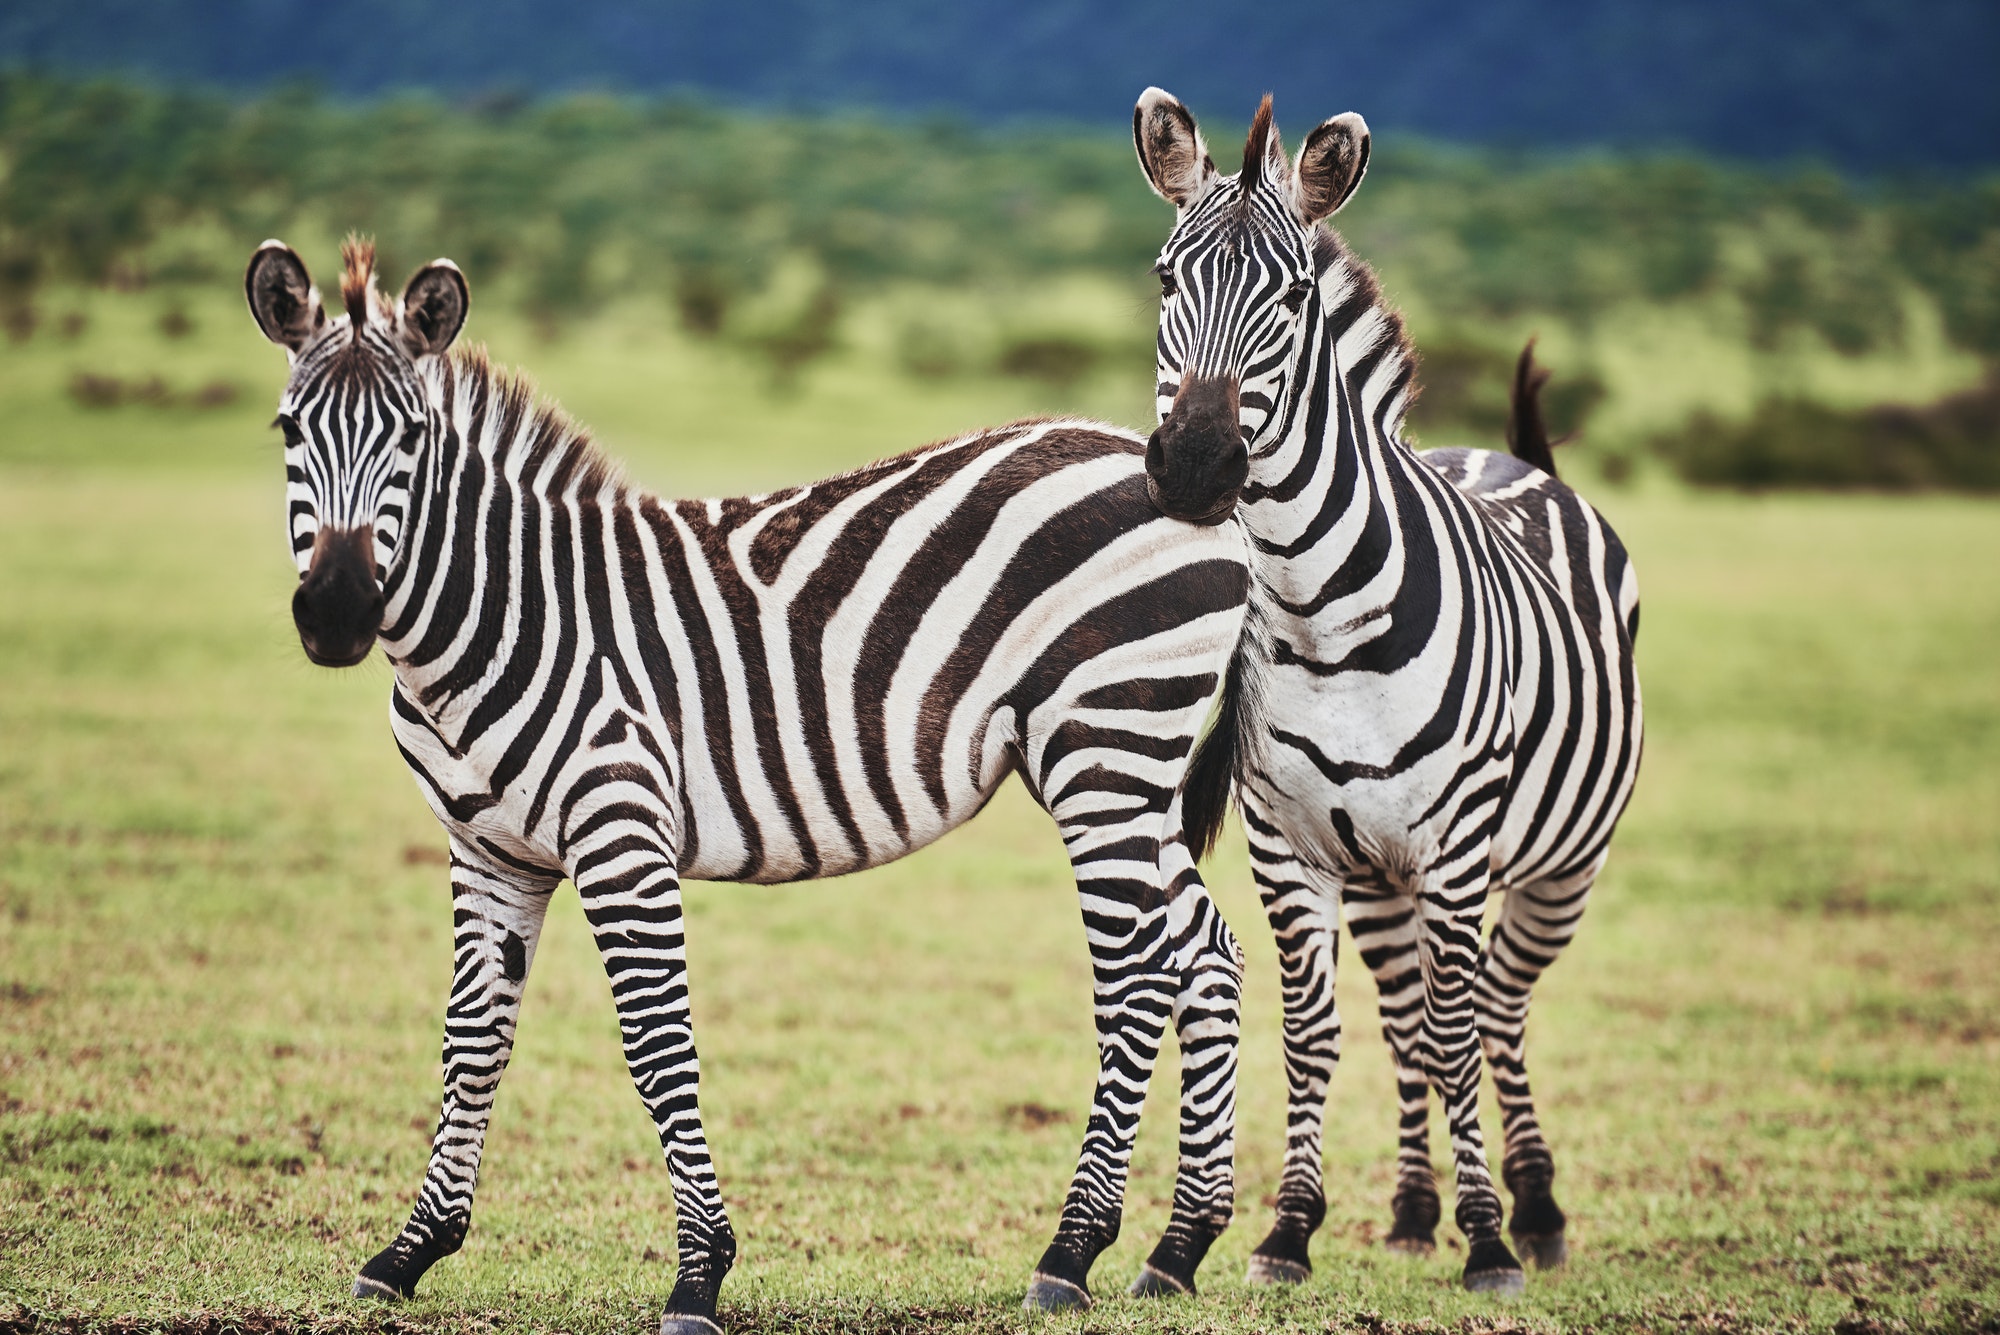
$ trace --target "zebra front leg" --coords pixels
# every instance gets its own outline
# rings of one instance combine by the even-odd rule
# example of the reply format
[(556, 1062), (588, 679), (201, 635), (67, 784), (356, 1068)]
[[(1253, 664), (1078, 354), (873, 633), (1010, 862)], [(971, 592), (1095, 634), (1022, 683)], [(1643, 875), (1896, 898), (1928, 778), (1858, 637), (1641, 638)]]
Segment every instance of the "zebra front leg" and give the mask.
[(1194, 1295), (1196, 1270), (1233, 1217), (1235, 1111), (1243, 968), (1240, 948), (1216, 905), (1190, 864), (1173, 905), (1180, 986), (1172, 1012), (1180, 1049), (1181, 1087), (1178, 1168), (1171, 1221), (1129, 1290), (1133, 1296)]
[(1431, 1077), (1420, 1049), (1425, 1002), (1425, 979), (1420, 950), (1419, 914), (1412, 898), (1372, 873), (1352, 878), (1342, 890), (1347, 927), (1361, 956), (1376, 981), (1382, 1034), (1392, 1057), (1399, 1113), (1397, 1184), (1392, 1199), (1392, 1225), (1384, 1243), (1391, 1250), (1424, 1257), (1434, 1253), (1442, 1209), (1427, 1136)]
[(1078, 868), (1080, 895), (1092, 962), (1099, 1073), (1076, 1175), (1067, 1196), (1056, 1235), (1035, 1268), (1023, 1306), (1030, 1311), (1055, 1311), (1089, 1307), (1088, 1273), (1096, 1258), (1118, 1238), (1133, 1140), (1168, 1018), (1178, 990), (1167, 909), (1156, 886), (1145, 885), (1143, 897), (1130, 893), (1130, 883), (1116, 880), (1114, 871)]
[(1421, 890), (1425, 1002), (1420, 1047), (1448, 1121), (1455, 1163), (1455, 1219), (1469, 1246), (1462, 1282), (1473, 1291), (1512, 1294), (1524, 1290), (1524, 1275), (1517, 1259), (1501, 1238), (1501, 1205), (1488, 1168), (1479, 1117), (1481, 1053), (1473, 996), (1478, 964), (1487, 875), (1483, 853), (1465, 860), (1473, 865), (1453, 879), (1436, 878)]
[(734, 1263), (737, 1247), (713, 1168), (698, 1105), (699, 1067), (693, 1032), (685, 952), (683, 897), (676, 866), (660, 835), (669, 825), (631, 804), (611, 802), (591, 813), (579, 813), (582, 833), (570, 846), (571, 869), (611, 987), (630, 1075), (656, 1129), (670, 1175), (676, 1210), (677, 1275), (661, 1324), (662, 1335), (720, 1335), (716, 1315), (719, 1287)]
[(1567, 1260), (1566, 1217), (1553, 1196), (1554, 1161), (1535, 1113), (1525, 1057), (1525, 1029), (1533, 985), (1574, 936), (1598, 868), (1595, 864), (1582, 875), (1515, 887), (1509, 890), (1480, 966), (1475, 998), (1484, 1057), (1492, 1067), (1506, 1134), (1502, 1176), (1514, 1202), (1507, 1230), (1522, 1254), (1542, 1269), (1560, 1268)]
[(503, 872), (454, 839), (451, 868), (454, 927), (454, 977), (446, 1012), (443, 1048), (444, 1095), (429, 1164), (413, 1213), (396, 1239), (362, 1268), (353, 1286), (354, 1297), (396, 1300), (412, 1296), (421, 1277), (440, 1259), (459, 1250), (467, 1233), (484, 1141), (497, 1089), (511, 1054), (522, 995), (555, 881), (532, 882), (510, 869)]
[(1326, 1212), (1323, 1178), (1323, 1131), (1328, 1091), (1341, 1054), (1342, 1026), (1335, 999), (1340, 905), (1338, 884), (1307, 869), (1246, 792), (1244, 809), (1253, 873), (1278, 950), (1283, 1018), (1282, 1032), (1287, 1080), (1287, 1136), (1274, 1225), (1250, 1257), (1246, 1278), (1251, 1284), (1302, 1283), (1311, 1277), (1310, 1243)]

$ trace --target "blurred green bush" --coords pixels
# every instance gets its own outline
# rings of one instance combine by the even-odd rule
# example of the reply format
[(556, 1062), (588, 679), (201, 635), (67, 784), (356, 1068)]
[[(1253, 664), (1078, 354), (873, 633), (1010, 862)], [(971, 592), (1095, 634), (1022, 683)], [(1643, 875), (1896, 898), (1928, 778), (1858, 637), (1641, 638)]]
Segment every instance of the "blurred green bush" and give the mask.
[(1732, 423), (1699, 413), (1685, 429), (1660, 438), (1655, 446), (1691, 482), (1751, 489), (1791, 486), (1884, 490), (1952, 489), (2000, 492), (2000, 370), (1978, 388), (1920, 406), (1882, 405), (1856, 411), (1842, 411), (1799, 399), (1767, 399), (1748, 421)]
[[(39, 291), (64, 281), (128, 287), (230, 281), (247, 251), (265, 236), (373, 232), (391, 276), (444, 252), (475, 274), (482, 301), (510, 303), (552, 331), (617, 299), (656, 295), (684, 328), (766, 359), (778, 390), (885, 310), (880, 354), (919, 378), (976, 373), (1029, 376), (1062, 391), (1097, 368), (1144, 367), (1151, 343), (1148, 268), (1167, 231), (1166, 209), (1145, 190), (1121, 127), (978, 129), (956, 122), (749, 114), (683, 100), (578, 95), (541, 102), (502, 97), (455, 104), (416, 94), (367, 103), (332, 102), (300, 87), (241, 102), (191, 91), (0, 75), (0, 325), (17, 339), (36, 335)], [(1688, 157), (1623, 158), (1477, 152), (1403, 140), (1380, 145), (1371, 180), (1339, 225), (1409, 312), (1427, 359), (1415, 427), (1433, 440), (1498, 433), (1507, 363), (1526, 330), (1554, 325), (1572, 335), (1555, 361), (1558, 429), (1579, 430), (1605, 399), (1634, 401), (1653, 368), (1613, 375), (1598, 336), (1637, 310), (1687, 309), (1724, 326), (1723, 358), (1879, 358), (1934, 335), (1959, 357), (2000, 358), (2000, 177), (1856, 180), (1805, 167), (1775, 172)], [(1695, 481), (1740, 481), (1689, 434), (1659, 428), (1708, 402), (1687, 392), (1649, 417), (1619, 417), (1613, 434), (1660, 450)], [(1737, 394), (1703, 440), (1746, 439), (1737, 429), (1776, 430), (1815, 394), (1765, 384)], [(1932, 485), (1982, 485), (1998, 445), (1974, 438), (1896, 473)], [(1811, 452), (1770, 443), (1751, 469), (1760, 485), (1860, 476)], [(1229, 130), (1210, 127), (1226, 171)]]

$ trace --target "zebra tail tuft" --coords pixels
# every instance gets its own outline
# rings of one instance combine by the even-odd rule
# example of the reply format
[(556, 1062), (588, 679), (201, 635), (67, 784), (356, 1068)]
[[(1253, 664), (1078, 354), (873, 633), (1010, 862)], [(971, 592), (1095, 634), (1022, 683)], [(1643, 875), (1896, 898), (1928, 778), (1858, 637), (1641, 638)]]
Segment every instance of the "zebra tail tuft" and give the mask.
[(1196, 745), (1183, 787), (1183, 829), (1192, 858), (1198, 863), (1208, 857), (1218, 842), (1227, 814), (1231, 790), (1238, 771), (1242, 732), (1246, 725), (1244, 651), (1240, 645), (1229, 666), (1214, 724)]
[(1511, 387), (1509, 416), (1506, 431), (1507, 446), (1514, 456), (1554, 477), (1559, 477), (1553, 455), (1553, 446), (1563, 442), (1550, 439), (1540, 403), (1540, 394), (1550, 378), (1550, 372), (1534, 362), (1535, 338), (1530, 337), (1517, 360)]

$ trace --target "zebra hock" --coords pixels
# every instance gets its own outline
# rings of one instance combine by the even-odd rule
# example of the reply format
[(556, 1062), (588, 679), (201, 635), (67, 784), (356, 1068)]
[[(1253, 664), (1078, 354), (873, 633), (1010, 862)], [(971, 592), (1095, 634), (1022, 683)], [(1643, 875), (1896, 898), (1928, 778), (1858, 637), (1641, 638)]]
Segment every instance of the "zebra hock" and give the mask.
[[(1219, 174), (1186, 107), (1154, 88), (1135, 107), (1134, 143), (1148, 182), (1178, 213), (1156, 265), (1162, 289), (1156, 380), (1160, 420), (1146, 455), (1150, 492), (1166, 512), (1205, 524), (1233, 514), (1248, 526), (1255, 549), (1251, 619), (1217, 730), (1196, 757), (1185, 824), (1198, 852), (1213, 846), (1230, 777), (1248, 836), (1254, 873), (1280, 953), (1288, 1091), (1287, 1146), (1274, 1226), (1251, 1258), (1252, 1281), (1301, 1281), (1310, 1275), (1309, 1241), (1325, 1215), (1321, 1151), (1326, 1093), (1341, 1050), (1333, 978), (1343, 916), (1377, 982), (1402, 1122), (1390, 1247), (1428, 1254), (1441, 1213), (1427, 1135), (1431, 1094), (1443, 1103), (1456, 1170), (1456, 1221), (1469, 1243), (1463, 1281), (1474, 1290), (1518, 1291), (1525, 1275), (1501, 1235), (1502, 1210), (1487, 1167), (1478, 1104), (1482, 1057), (1493, 1067), (1506, 1134), (1502, 1174), (1515, 1202), (1507, 1232), (1544, 1267), (1566, 1258), (1565, 1218), (1553, 1195), (1554, 1161), (1534, 1111), (1523, 1040), (1532, 987), (1572, 938), (1637, 775), (1643, 725), (1633, 649), (1638, 620), (1637, 580), (1622, 544), (1597, 512), (1557, 478), (1535, 399), (1542, 379), (1525, 352), (1516, 376), (1510, 455), (1461, 448), (1415, 453), (1401, 436), (1417, 363), (1401, 322), (1368, 270), (1324, 223), (1360, 186), (1371, 148), (1366, 124), (1352, 112), (1319, 124), (1289, 160), (1264, 99), (1233, 177)], [(1489, 939), (1481, 940), (1488, 895), (1505, 892)]]
[(1179, 1166), (1170, 1223), (1133, 1287), (1139, 1293), (1193, 1292), (1197, 1266), (1230, 1219), (1240, 952), (1200, 879), (1180, 828), (1186, 763), (1243, 631), (1250, 553), (1240, 524), (1195, 527), (1160, 516), (1146, 497), (1141, 438), (1091, 422), (1040, 421), (981, 431), (802, 488), (731, 500), (661, 501), (624, 482), (583, 432), (478, 352), (449, 352), (469, 307), (466, 280), (448, 260), (420, 268), (396, 302), (375, 291), (371, 247), (345, 246), (341, 315), (330, 319), (299, 256), (271, 241), (252, 257), (245, 284), (259, 328), (289, 353), (291, 372), (280, 403), (299, 640), (314, 662), (349, 666), (379, 647), (394, 669), (390, 720), (399, 749), (450, 840), (456, 966), (445, 1018), (443, 1103), (430, 1161), (408, 1223), (356, 1279), (356, 1295), (401, 1298), (465, 1239), (487, 1127), (548, 903), (560, 879), (574, 882), (610, 980), (631, 1076), (657, 1130), (675, 1196), (678, 1264), (663, 1331), (715, 1331), (718, 1291), (738, 1249), (704, 1135), (684, 945), (681, 879), (780, 882), (843, 874), (901, 857), (967, 820), (1014, 773), (1057, 822), (1074, 869), (1092, 964), (1100, 1067), (1082, 1151), (1056, 1233), (1032, 1275), (1028, 1307), (1087, 1305), (1090, 1265), (1118, 1234), (1133, 1136), (1167, 1022), (1176, 1025), (1182, 1054)]

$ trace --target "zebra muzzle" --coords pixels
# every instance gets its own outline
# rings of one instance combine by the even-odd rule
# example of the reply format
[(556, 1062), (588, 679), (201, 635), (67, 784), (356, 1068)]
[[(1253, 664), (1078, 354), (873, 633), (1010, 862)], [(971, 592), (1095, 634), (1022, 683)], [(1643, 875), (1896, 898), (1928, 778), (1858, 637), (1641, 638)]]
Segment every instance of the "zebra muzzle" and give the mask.
[(292, 600), (293, 618), (305, 653), (311, 661), (322, 666), (347, 667), (363, 661), (371, 649), (383, 620), (384, 600), (376, 578), (372, 533), (368, 528), (339, 530), (321, 528), (316, 536), (312, 558)]
[(1169, 517), (1205, 525), (1219, 524), (1233, 512), (1248, 473), (1248, 452), (1239, 423), (1238, 385), (1232, 377), (1190, 376), (1182, 382), (1171, 410), (1149, 439), (1146, 454), (1147, 491), (1152, 503)]

